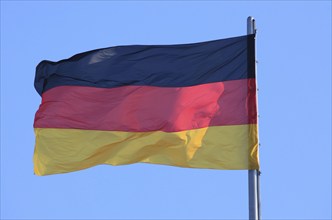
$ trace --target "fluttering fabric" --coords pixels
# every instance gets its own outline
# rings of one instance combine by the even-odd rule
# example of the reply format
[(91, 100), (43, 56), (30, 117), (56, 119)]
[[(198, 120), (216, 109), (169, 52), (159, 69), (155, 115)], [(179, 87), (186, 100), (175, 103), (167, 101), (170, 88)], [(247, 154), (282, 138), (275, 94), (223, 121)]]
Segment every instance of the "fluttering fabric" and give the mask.
[(254, 34), (237, 37), (199, 43), (176, 45), (121, 46), (106, 48), (85, 52), (57, 62), (43, 61), (36, 67), (35, 88), (42, 98), (42, 102), (35, 116), (34, 127), (36, 139), (34, 158), (34, 171), (36, 175), (45, 175), (71, 172), (102, 164), (121, 165), (141, 162), (185, 167), (235, 170), (240, 169), (259, 169), (258, 152), (256, 90), (254, 46)]

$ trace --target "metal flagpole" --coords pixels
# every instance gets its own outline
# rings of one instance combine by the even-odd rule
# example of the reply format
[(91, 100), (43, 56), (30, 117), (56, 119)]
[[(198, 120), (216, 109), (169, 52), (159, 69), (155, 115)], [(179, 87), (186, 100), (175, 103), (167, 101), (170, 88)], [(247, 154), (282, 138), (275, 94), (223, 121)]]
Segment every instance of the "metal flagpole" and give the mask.
[[(258, 170), (248, 170), (248, 181), (249, 201), (249, 219), (252, 220), (260, 220), (260, 206), (259, 185), (259, 179), (260, 171)], [(249, 16), (247, 19), (247, 34), (255, 34), (256, 32), (255, 21), (253, 17)], [(255, 62), (256, 60), (256, 53), (255, 55)], [(256, 67), (255, 70), (256, 72)]]

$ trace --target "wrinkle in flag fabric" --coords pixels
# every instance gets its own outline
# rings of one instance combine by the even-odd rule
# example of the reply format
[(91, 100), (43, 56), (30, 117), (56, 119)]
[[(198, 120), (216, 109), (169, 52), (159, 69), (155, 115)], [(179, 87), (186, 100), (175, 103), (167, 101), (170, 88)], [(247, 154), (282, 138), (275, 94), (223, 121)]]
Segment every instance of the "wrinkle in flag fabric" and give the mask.
[(36, 67), (35, 88), (42, 98), (42, 102), (35, 116), (34, 126), (36, 139), (34, 158), (34, 171), (36, 175), (44, 175), (77, 171), (101, 164), (122, 165), (142, 162), (183, 167), (237, 170), (238, 169), (258, 169), (256, 85), (254, 66), (254, 35), (237, 37), (200, 43), (178, 45), (120, 46), (89, 51), (58, 62), (43, 61)]

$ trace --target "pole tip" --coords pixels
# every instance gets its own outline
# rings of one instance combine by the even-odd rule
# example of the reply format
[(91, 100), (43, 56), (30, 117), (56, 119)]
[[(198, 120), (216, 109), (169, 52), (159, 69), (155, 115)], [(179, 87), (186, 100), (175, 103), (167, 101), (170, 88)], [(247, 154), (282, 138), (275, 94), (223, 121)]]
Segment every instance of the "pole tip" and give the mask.
[(247, 21), (248, 22), (254, 22), (255, 20), (253, 16), (248, 16)]
[(256, 28), (255, 21), (254, 17), (250, 16), (247, 18), (247, 34), (255, 34), (256, 32)]

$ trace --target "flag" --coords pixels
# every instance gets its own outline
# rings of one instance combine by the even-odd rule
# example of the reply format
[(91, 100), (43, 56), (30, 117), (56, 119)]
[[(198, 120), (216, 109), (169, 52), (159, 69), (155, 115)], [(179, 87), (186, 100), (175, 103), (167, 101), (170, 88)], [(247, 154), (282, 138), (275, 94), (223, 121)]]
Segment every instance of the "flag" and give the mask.
[(41, 61), (36, 68), (35, 88), (42, 97), (42, 101), (35, 116), (34, 127), (36, 141), (34, 155), (34, 171), (36, 175), (44, 175), (77, 171), (101, 164), (122, 165), (142, 162), (182, 167), (236, 170), (242, 169), (246, 170), (259, 168), (258, 155), (255, 65), (254, 49), (255, 35), (248, 35), (230, 38), (190, 44), (168, 45), (138, 45), (110, 47), (81, 53), (57, 62)]

